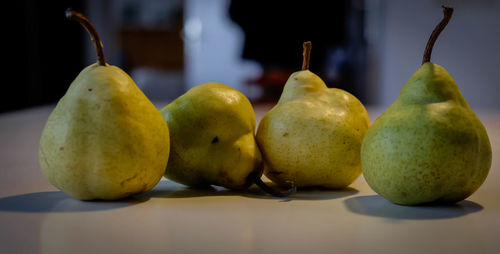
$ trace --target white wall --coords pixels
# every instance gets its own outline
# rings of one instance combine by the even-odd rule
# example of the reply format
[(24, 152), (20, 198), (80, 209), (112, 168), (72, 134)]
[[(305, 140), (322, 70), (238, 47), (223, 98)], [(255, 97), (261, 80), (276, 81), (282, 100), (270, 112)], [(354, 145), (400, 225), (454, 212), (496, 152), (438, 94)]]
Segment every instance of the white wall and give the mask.
[(244, 82), (249, 78), (254, 77), (260, 74), (261, 68), (257, 63), (243, 60), (241, 57), (243, 50), (244, 33), (242, 29), (230, 19), (228, 11), (229, 5), (229, 0), (186, 0), (184, 13), (185, 23), (184, 33), (185, 41), (185, 69), (187, 89), (206, 82), (220, 82), (237, 89), (248, 96), (250, 92)]
[(369, 86), (373, 96), (371, 100), (384, 106), (392, 104), (397, 97), (401, 88), (413, 73), (420, 67), (424, 50), (427, 40), (435, 26), (443, 18), (441, 4), (451, 5), (455, 9), (452, 19), (435, 44), (431, 61), (444, 67), (453, 77), (472, 108), (500, 108), (500, 1), (496, 0), (462, 1), (446, 1), (424, 0), (419, 1), (405, 0), (366, 0), (368, 29), (367, 34), (371, 48), (370, 75), (372, 79)]

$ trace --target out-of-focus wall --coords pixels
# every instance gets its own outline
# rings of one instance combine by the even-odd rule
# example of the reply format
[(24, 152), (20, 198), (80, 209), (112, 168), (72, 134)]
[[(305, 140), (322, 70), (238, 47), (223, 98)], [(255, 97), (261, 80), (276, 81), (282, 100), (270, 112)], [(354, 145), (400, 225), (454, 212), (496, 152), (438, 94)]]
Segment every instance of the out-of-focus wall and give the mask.
[(457, 83), (462, 93), (473, 109), (482, 108), (500, 108), (500, 43), (500, 1), (496, 0), (461, 1), (447, 1), (425, 0), (418, 1), (406, 0), (366, 0), (366, 17), (367, 37), (369, 45), (369, 86), (371, 97), (371, 102), (385, 107), (393, 103), (402, 87), (412, 74), (420, 67), (425, 46), (432, 31), (443, 15), (441, 5), (445, 4), (455, 8), (452, 19), (435, 44), (431, 61), (444, 67), (450, 73)]
[(261, 71), (261, 66), (254, 62), (242, 59), (244, 37), (244, 33), (242, 29), (230, 19), (228, 11), (230, 0), (213, 0), (209, 1), (199, 0), (185, 0), (184, 11), (184, 29), (183, 33), (185, 44), (185, 66), (186, 84), (188, 89), (205, 82), (220, 82), (239, 90), (246, 95), (252, 97), (252, 91), (244, 84), (247, 80), (259, 75)]

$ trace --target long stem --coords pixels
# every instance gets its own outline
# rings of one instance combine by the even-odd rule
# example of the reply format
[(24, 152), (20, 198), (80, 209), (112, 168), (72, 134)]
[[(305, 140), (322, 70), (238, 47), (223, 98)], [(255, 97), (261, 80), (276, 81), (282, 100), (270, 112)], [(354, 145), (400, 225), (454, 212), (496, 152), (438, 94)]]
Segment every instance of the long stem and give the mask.
[(312, 47), (312, 43), (309, 41), (307, 41), (303, 43), (303, 57), (302, 70), (309, 70), (310, 60), (311, 51)]
[(439, 35), (444, 29), (450, 20), (452, 16), (453, 12), (453, 8), (444, 5), (442, 6), (443, 10), (444, 16), (440, 23), (436, 26), (431, 35), (428, 41), (425, 49), (423, 58), (422, 63), (423, 64), (430, 61), (433, 47)]
[(103, 45), (101, 40), (95, 28), (89, 20), (82, 14), (74, 11), (69, 8), (68, 8), (65, 13), (67, 19), (79, 22), (87, 31), (89, 34), (94, 45), (96, 49), (98, 62), (100, 66), (106, 66), (106, 61), (104, 56)]
[(287, 190), (283, 191), (276, 190), (270, 187), (265, 183), (260, 179), (262, 178), (256, 178), (254, 183), (264, 191), (269, 194), (276, 197), (286, 197), (296, 192), (296, 187), (292, 182), (292, 186)]
[(261, 178), (262, 174), (262, 170), (254, 170), (254, 171), (250, 173), (247, 177), (247, 183), (255, 183), (260, 189), (269, 194), (276, 197), (286, 197), (296, 192), (297, 189), (294, 183), (295, 182), (290, 182), (290, 188), (287, 190), (282, 190), (276, 189), (273, 187), (269, 186), (264, 182), (263, 182)]

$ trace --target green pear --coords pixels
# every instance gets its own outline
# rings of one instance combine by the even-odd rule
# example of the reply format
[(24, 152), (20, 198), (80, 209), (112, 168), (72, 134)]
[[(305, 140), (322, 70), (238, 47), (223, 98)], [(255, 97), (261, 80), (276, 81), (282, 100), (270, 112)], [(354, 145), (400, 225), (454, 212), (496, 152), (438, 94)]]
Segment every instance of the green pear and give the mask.
[(340, 89), (328, 88), (318, 76), (308, 70), (310, 51), (310, 42), (305, 42), (304, 47), (304, 60), (302, 70), (292, 74), (286, 83), (278, 103), (264, 116), (259, 125), (256, 136), (258, 144), (263, 154), (264, 164), (264, 174), (275, 183), (285, 186), (291, 181), (298, 187), (316, 186), (337, 189), (344, 188), (352, 183), (361, 173), (360, 151), (362, 140), (369, 126), (369, 120), (367, 112), (359, 100), (349, 93)]
[(170, 129), (171, 147), (171, 152), (165, 174), (168, 179), (193, 187), (199, 187), (211, 185), (221, 186), (232, 189), (245, 189), (254, 182), (256, 178), (261, 176), (262, 166), (261, 154), (254, 137), (256, 122), (255, 116), (252, 106), (246, 97), (235, 89), (220, 83), (206, 83), (194, 87), (184, 94), (160, 110)]
[(432, 202), (457, 202), (466, 198), (479, 188), (486, 178), (491, 164), (491, 148), (487, 132), (462, 95), (455, 81), (443, 67), (430, 62), (430, 55), (434, 42), (451, 17), (453, 8), (443, 6), (445, 17), (432, 34), (427, 47), (422, 66), (411, 76), (402, 89), (397, 99), (373, 124), (364, 138), (361, 155), (364, 177), (372, 189), (382, 196), (397, 204), (414, 205)]
[(94, 28), (84, 16), (69, 9), (66, 14), (69, 18), (80, 22), (90, 33), (98, 53), (98, 63), (86, 67), (74, 80), (49, 117), (41, 136), (39, 151), (39, 160), (42, 171), (51, 184), (73, 197), (82, 200), (102, 199), (109, 200), (122, 198), (152, 189), (162, 177), (169, 156), (169, 137), (168, 128), (160, 113), (135, 84), (133, 80), (122, 70), (105, 62), (101, 42)]

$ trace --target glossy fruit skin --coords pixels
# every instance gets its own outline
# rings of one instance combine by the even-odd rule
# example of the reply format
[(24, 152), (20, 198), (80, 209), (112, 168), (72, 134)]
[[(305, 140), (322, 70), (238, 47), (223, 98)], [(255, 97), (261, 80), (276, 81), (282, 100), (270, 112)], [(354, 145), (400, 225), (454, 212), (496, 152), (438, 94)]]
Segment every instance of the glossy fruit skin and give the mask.
[(76, 78), (49, 117), (41, 137), (39, 149), (39, 161), (43, 173), (50, 183), (76, 199), (85, 200), (101, 199), (110, 200), (122, 198), (152, 189), (162, 177), (169, 155), (169, 135), (168, 128), (159, 112), (136, 85), (130, 77), (118, 67), (108, 65), (104, 66), (93, 64), (84, 69)]
[(402, 89), (398, 98), (373, 124), (364, 138), (361, 155), (364, 176), (367, 182), (374, 191), (396, 204), (415, 205), (432, 202), (442, 202), (453, 203), (465, 199), (477, 190), (486, 179), (491, 165), (491, 147), (486, 130), (461, 94), (456, 83), (444, 68), (431, 62), (426, 62), (415, 72)]
[(264, 174), (275, 183), (284, 186), (289, 186), (292, 181), (298, 187), (319, 186), (334, 189), (344, 188), (351, 184), (361, 173), (361, 167), (360, 152), (362, 139), (369, 126), (369, 118), (364, 106), (352, 95), (340, 89), (328, 88), (318, 76), (308, 70), (303, 70), (292, 74), (286, 84), (278, 104), (264, 116), (259, 125), (256, 137), (264, 159)]
[(262, 175), (262, 157), (254, 137), (256, 121), (252, 106), (246, 97), (235, 89), (223, 84), (212, 82), (194, 87), (165, 107), (161, 111), (165, 120), (169, 125), (171, 137), (171, 155), (165, 173), (166, 178), (189, 186), (198, 187), (213, 185), (221, 186), (231, 189), (244, 189), (253, 183), (253, 179)]

